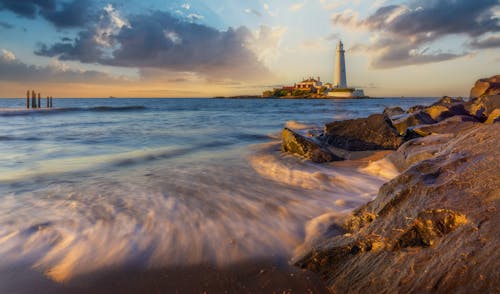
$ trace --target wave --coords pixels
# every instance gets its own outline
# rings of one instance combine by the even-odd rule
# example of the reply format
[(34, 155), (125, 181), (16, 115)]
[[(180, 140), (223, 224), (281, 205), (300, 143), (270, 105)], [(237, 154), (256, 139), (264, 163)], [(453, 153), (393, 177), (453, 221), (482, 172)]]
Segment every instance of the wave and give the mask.
[(0, 116), (13, 116), (36, 115), (42, 115), (63, 113), (72, 112), (115, 112), (130, 111), (143, 110), (147, 108), (144, 106), (139, 105), (137, 106), (106, 106), (84, 107), (72, 107), (50, 108), (31, 109), (11, 108), (4, 108), (0, 109)]

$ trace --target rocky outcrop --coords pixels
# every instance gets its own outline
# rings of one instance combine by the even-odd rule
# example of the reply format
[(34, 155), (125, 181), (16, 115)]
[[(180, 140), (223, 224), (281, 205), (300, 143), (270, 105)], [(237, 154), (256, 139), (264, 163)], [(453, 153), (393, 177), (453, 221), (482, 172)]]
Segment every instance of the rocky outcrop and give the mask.
[(407, 137), (415, 138), (420, 137), (428, 136), (434, 134), (444, 134), (457, 133), (463, 130), (468, 129), (480, 123), (475, 117), (464, 115), (457, 115), (448, 118), (436, 124), (420, 125), (408, 128), (406, 132)]
[(326, 124), (322, 140), (329, 145), (351, 151), (380, 150), (387, 150), (396, 149), (402, 144), (403, 140), (387, 120), (383, 114), (376, 114), (365, 118), (356, 119), (334, 122)]
[(289, 152), (310, 160), (317, 163), (321, 163), (341, 160), (343, 159), (335, 155), (327, 149), (323, 147), (318, 143), (309, 138), (303, 136), (298, 133), (291, 130), (292, 129), (285, 128), (282, 133), (282, 148), (281, 146), (283, 152)]
[(407, 129), (413, 126), (428, 124), (432, 124), (436, 122), (429, 114), (424, 111), (420, 110), (415, 112), (404, 115), (393, 121), (392, 120), (392, 124), (397, 131), (399, 135), (405, 135)]
[(478, 98), (473, 99), (464, 105), (469, 114), (475, 117), (484, 122), (488, 117), (495, 109), (500, 108), (500, 95), (492, 95), (488, 96), (482, 96)]
[(384, 115), (388, 118), (389, 118), (400, 115), (404, 114), (406, 112), (400, 107), (388, 107), (384, 109), (383, 114)]
[(471, 128), (444, 134), (436, 134), (412, 140), (400, 147), (396, 153), (416, 154), (429, 151), (429, 143), (434, 139), (433, 150), (423, 158), (415, 160), (403, 173), (380, 188), (377, 198), (356, 210), (345, 222), (336, 224), (344, 228), (344, 232), (320, 241), (294, 259), (296, 265), (318, 273), (327, 283), (333, 293), (499, 293), (498, 272), (500, 252), (497, 248), (500, 238), (500, 177), (500, 150), (497, 145), (500, 134), (500, 124), (489, 125), (474, 123)]
[(490, 124), (500, 122), (500, 108), (496, 108), (498, 109), (493, 110), (485, 122), (486, 124)]
[(480, 97), (484, 95), (496, 95), (500, 94), (500, 75), (498, 75), (485, 79), (481, 79), (476, 82), (474, 86), (471, 90), (470, 92), (470, 96), (471, 98), (475, 98)]

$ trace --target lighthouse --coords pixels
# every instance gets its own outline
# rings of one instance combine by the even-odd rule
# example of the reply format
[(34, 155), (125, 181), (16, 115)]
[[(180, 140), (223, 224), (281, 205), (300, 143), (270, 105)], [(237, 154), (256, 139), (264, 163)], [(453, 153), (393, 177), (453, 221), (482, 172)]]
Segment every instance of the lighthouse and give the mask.
[(337, 98), (346, 98), (350, 99), (357, 98), (366, 98), (363, 90), (354, 88), (347, 85), (346, 73), (345, 56), (345, 52), (342, 41), (339, 41), (336, 51), (335, 65), (334, 70), (334, 82), (327, 95), (328, 97)]
[(347, 88), (346, 74), (345, 57), (345, 52), (344, 50), (342, 41), (339, 41), (336, 52), (335, 72), (334, 75), (334, 87), (339, 88)]

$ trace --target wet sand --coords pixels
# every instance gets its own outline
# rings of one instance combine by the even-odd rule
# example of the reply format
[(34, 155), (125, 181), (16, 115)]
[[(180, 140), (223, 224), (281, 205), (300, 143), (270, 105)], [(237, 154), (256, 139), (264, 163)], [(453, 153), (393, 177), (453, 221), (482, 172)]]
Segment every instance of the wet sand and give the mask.
[(52, 294), (69, 293), (220, 293), (329, 293), (321, 280), (313, 273), (296, 268), (278, 260), (251, 260), (221, 268), (208, 265), (181, 266), (177, 267), (142, 270), (134, 268), (102, 271), (91, 275), (77, 277), (65, 283), (56, 283), (36, 271), (29, 269), (19, 269), (6, 272), (0, 271), (0, 293), (48, 293)]

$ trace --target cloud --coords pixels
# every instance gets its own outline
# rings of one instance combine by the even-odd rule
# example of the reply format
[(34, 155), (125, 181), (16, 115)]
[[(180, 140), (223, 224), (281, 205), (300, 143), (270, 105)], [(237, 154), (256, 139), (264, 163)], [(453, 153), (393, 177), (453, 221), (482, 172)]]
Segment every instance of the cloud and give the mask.
[(71, 2), (62, 2), (60, 9), (44, 9), (41, 11), (41, 15), (54, 25), (59, 28), (63, 28), (80, 27), (84, 26), (92, 17), (91, 13), (89, 8), (92, 6), (92, 2), (89, 0), (75, 0)]
[(1, 49), (0, 52), (3, 54), (0, 57), (3, 60), (9, 62), (15, 61), (16, 59), (16, 57), (14, 53), (5, 49)]
[(94, 34), (95, 36), (95, 40), (97, 43), (106, 47), (112, 47), (114, 42), (113, 36), (120, 32), (123, 27), (131, 27), (127, 20), (123, 18), (120, 14), (112, 5), (113, 4), (109, 4), (103, 8), (103, 12), (100, 17)]
[(70, 68), (68, 65), (55, 60), (50, 65), (42, 66), (29, 65), (17, 59), (13, 53), (2, 48), (0, 58), (0, 81), (27, 82), (51, 82), (55, 83), (59, 82), (68, 83), (106, 83), (124, 81), (124, 79), (120, 77), (113, 77), (105, 73), (96, 71), (88, 71)]
[(372, 64), (375, 68), (387, 68), (444, 61), (468, 55), (466, 51), (457, 53), (422, 50), (422, 48), (428, 46), (433, 42), (449, 35), (464, 35), (474, 41), (470, 43), (471, 47), (480, 48), (487, 46), (495, 46), (498, 40), (490, 38), (478, 42), (478, 38), (486, 34), (500, 31), (498, 16), (494, 12), (494, 8), (497, 4), (497, 0), (470, 1), (466, 0), (414, 0), (410, 4), (390, 5), (381, 7), (364, 19), (360, 19), (358, 14), (349, 10), (332, 15), (333, 24), (371, 31), (375, 37), (369, 47), (370, 52), (374, 53)]
[(58, 28), (62, 28), (81, 27), (88, 23), (92, 18), (92, 0), (73, 0), (69, 2), (65, 2), (53, 0), (0, 0), (0, 10), (8, 10), (19, 16), (32, 19), (41, 16)]
[(500, 35), (496, 34), (498, 35), (491, 36), (483, 39), (479, 39), (477, 38), (473, 40), (469, 43), (469, 46), (476, 49), (483, 49), (496, 48), (500, 47)]
[[(203, 25), (176, 18), (166, 12), (156, 11), (148, 14), (134, 15), (128, 17), (127, 23), (118, 30), (111, 31), (106, 35), (107, 43), (99, 42), (95, 37), (96, 33), (100, 29), (90, 28), (79, 33), (72, 43), (61, 42), (50, 45), (40, 44), (35, 53), (41, 56), (55, 57), (61, 60), (75, 60), (87, 63), (95, 63), (112, 66), (146, 68), (159, 68), (172, 71), (190, 71), (217, 78), (225, 77), (246, 79), (251, 78), (264, 78), (270, 74), (254, 51), (249, 48), (259, 40), (251, 31), (244, 27), (222, 31)], [(108, 43), (114, 46), (107, 47)]]
[(277, 26), (273, 27), (262, 25), (246, 40), (245, 46), (248, 48), (257, 56), (258, 60), (267, 63), (279, 55), (279, 46), (284, 35), (287, 31), (286, 27)]
[(188, 14), (187, 17), (189, 19), (192, 21), (195, 21), (204, 19), (204, 16), (200, 14), (194, 13), (190, 13), (192, 14)]
[(301, 10), (302, 10), (305, 5), (305, 2), (299, 2), (301, 3), (296, 3), (292, 4), (289, 8), (290, 11), (297, 12)]
[(244, 13), (253, 14), (259, 17), (262, 17), (262, 15), (259, 11), (252, 9), (248, 9), (248, 8), (244, 10), (246, 12)]
[(0, 28), (7, 29), (11, 29), (15, 27), (11, 24), (6, 22), (0, 21)]
[(189, 3), (185, 3), (180, 6), (186, 10), (189, 10), (191, 6), (190, 5)]
[(56, 5), (55, 4), (55, 0), (21, 0), (23, 1), (15, 0), (0, 0), (0, 10), (9, 10), (18, 15), (23, 17), (30, 18), (35, 18), (37, 15), (39, 9), (44, 10), (54, 10)]

